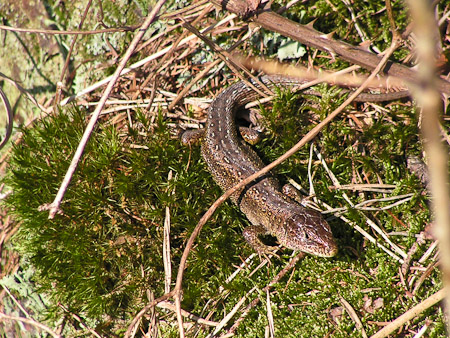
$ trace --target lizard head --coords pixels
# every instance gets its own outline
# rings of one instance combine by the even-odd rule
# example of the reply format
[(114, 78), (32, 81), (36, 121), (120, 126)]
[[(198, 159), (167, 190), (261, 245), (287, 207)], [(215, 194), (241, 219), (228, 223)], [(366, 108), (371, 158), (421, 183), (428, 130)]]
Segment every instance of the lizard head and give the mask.
[(308, 209), (306, 213), (304, 208), (292, 213), (286, 220), (285, 225), (284, 234), (277, 237), (283, 246), (291, 249), (300, 251), (317, 256), (324, 257), (331, 257), (337, 254), (338, 249), (329, 225), (319, 212)]

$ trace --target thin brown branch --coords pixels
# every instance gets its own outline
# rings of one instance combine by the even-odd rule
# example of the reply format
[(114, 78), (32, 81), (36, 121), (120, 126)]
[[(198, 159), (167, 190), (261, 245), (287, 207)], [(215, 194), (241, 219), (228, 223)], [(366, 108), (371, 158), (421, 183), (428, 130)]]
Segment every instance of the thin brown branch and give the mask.
[(5, 146), (9, 139), (12, 133), (13, 125), (13, 113), (8, 99), (2, 88), (0, 88), (0, 99), (2, 100), (4, 107), (5, 112), (6, 110), (6, 119), (5, 119), (7, 123), (6, 132), (4, 138), (0, 142), (0, 150)]
[[(211, 63), (202, 70), (196, 77), (179, 92), (176, 98), (172, 101), (168, 107), (169, 111), (173, 109), (177, 103), (181, 100), (198, 81), (213, 68), (220, 63), (221, 59), (217, 59)], [(235, 43), (229, 48), (227, 50), (228, 53), (230, 53), (236, 48), (242, 44), (247, 38), (251, 36), (250, 32), (249, 32), (241, 39)], [(241, 63), (242, 63), (241, 60), (236, 60)], [(233, 58), (234, 60), (234, 56), (233, 54)]]
[[(219, 323), (214, 321), (208, 320), (197, 316), (187, 311), (182, 309), (181, 312), (182, 316), (194, 321), (200, 324), (209, 326), (214, 327), (218, 326)], [(157, 307), (175, 312), (177, 307), (170, 302), (166, 301), (163, 301), (159, 303), (158, 302)]]
[[(251, 18), (254, 22), (271, 31), (274, 31), (291, 38), (304, 44), (335, 55), (353, 64), (357, 64), (370, 71), (374, 70), (380, 61), (380, 57), (377, 55), (339, 40), (334, 39), (329, 35), (323, 33), (316, 30), (310, 25), (301, 25), (275, 13), (268, 9), (264, 9), (255, 13)], [(402, 78), (407, 81), (418, 84), (417, 75), (415, 71), (403, 65), (389, 61), (382, 70), (386, 74)], [(242, 3), (246, 2), (235, 0), (213, 0), (213, 2), (224, 9), (241, 16), (249, 15), (248, 8)], [(450, 95), (450, 82), (439, 78), (437, 85), (440, 91)]]
[[(61, 73), (59, 82), (57, 83), (56, 94), (54, 98), (53, 106), (53, 110), (57, 112), (57, 105), (59, 104), (63, 87), (63, 81), (70, 62), (74, 47), (78, 37), (78, 35), (75, 35), (72, 41), (68, 52), (66, 58), (63, 68)], [(89, 0), (87, 4), (84, 12), (80, 22), (77, 29), (81, 30), (82, 27), (88, 13), (90, 7), (92, 3), (92, 0)]]
[[(159, 69), (166, 61), (168, 59), (174, 54), (175, 50), (179, 47), (180, 43), (184, 40), (187, 34), (183, 32), (172, 45), (170, 49), (161, 59), (155, 67), (155, 71), (146, 79), (142, 85), (142, 87), (145, 87), (149, 80), (153, 80), (153, 89), (147, 110), (149, 110), (153, 102), (156, 92), (157, 85), (158, 83)], [(195, 19), (192, 24), (194, 24), (203, 19), (205, 15), (211, 11), (213, 7), (212, 5), (207, 5)]]
[[(66, 59), (62, 72), (61, 71), (60, 82), (62, 83), (64, 79), (72, 54), (74, 46), (77, 40), (77, 35), (75, 35), (73, 39), (66, 57)], [(82, 30), (81, 29), (89, 11), (90, 7), (92, 3), (92, 0), (89, 0), (87, 4), (84, 12), (80, 22), (78, 26), (78, 30)]]
[(56, 338), (62, 338), (62, 336), (58, 334), (47, 326), (36, 321), (32, 319), (29, 319), (21, 317), (10, 316), (0, 312), (0, 319), (4, 320), (8, 320), (17, 321), (29, 324), (42, 330), (50, 334), (51, 335)]
[(116, 28), (110, 28), (99, 30), (79, 31), (69, 30), (71, 31), (65, 30), (57, 30), (39, 29), (25, 28), (13, 27), (2, 25), (0, 25), (0, 30), (13, 31), (13, 32), (26, 33), (42, 34), (55, 35), (88, 35), (109, 33), (133, 31), (142, 26), (138, 25), (128, 27)]
[(163, 17), (167, 19), (175, 18), (181, 16), (185, 16), (190, 13), (189, 12), (193, 11), (197, 11), (199, 7), (204, 6), (210, 6), (209, 1), (205, 0), (201, 0), (196, 2), (172, 12), (163, 14), (161, 17)]
[(391, 29), (391, 31), (393, 39), (397, 39), (400, 40), (401, 38), (401, 36), (398, 31), (395, 22), (393, 12), (391, 4), (391, 0), (385, 0), (387, 14)]
[[(415, 34), (417, 38), (416, 50), (419, 59), (417, 77), (418, 81), (421, 85), (411, 89), (422, 111), (421, 129), (424, 146), (427, 158), (430, 183), (430, 190), (433, 198), (431, 199), (434, 218), (434, 234), (439, 241), (441, 270), (444, 286), (448, 288), (450, 284), (450, 194), (448, 187), (448, 150), (442, 141), (439, 125), (442, 112), (442, 103), (438, 87), (436, 72), (436, 64), (437, 56), (435, 43), (437, 36), (437, 23), (434, 13), (434, 9), (427, 0), (411, 0), (407, 2), (409, 6)], [(445, 309), (447, 325), (447, 331), (450, 332), (450, 297), (448, 294), (445, 301)]]
[(77, 149), (62, 183), (56, 196), (54, 201), (49, 205), (43, 206), (40, 210), (49, 210), (49, 218), (53, 219), (57, 212), (60, 212), (60, 205), (68, 186), (80, 160), (86, 145), (93, 130), (99, 116), (107, 99), (125, 66), (135, 49), (137, 45), (144, 35), (147, 29), (155, 19), (157, 14), (166, 0), (160, 0), (155, 6), (144, 22), (141, 28), (135, 36), (124, 56), (118, 66), (111, 80), (105, 90), (100, 100), (98, 105), (94, 111)]
[(351, 305), (347, 300), (342, 297), (339, 297), (341, 303), (349, 315), (350, 317), (354, 322), (357, 329), (360, 330), (361, 334), (363, 338), (367, 338), (367, 334), (361, 321), (358, 315)]
[(23, 94), (24, 94), (26, 98), (30, 100), (33, 104), (43, 112), (47, 114), (52, 110), (46, 108), (38, 102), (36, 98), (27, 90), (19, 84), (19, 82), (11, 78), (4, 74), (4, 73), (0, 72), (0, 78), (5, 80), (15, 87), (16, 88)]
[[(304, 253), (300, 252), (275, 276), (269, 284), (262, 289), (262, 292), (268, 292), (272, 286), (279, 282), (281, 278), (285, 276), (287, 272), (291, 270), (299, 260), (303, 258), (305, 255)], [(257, 305), (261, 300), (259, 296), (251, 302), (247, 306), (244, 310), (241, 315), (227, 332), (223, 336), (227, 336), (233, 335), (239, 326), (245, 318), (249, 311)]]
[(412, 308), (396, 319), (372, 336), (369, 338), (382, 338), (386, 337), (391, 334), (407, 322), (419, 315), (419, 314), (432, 306), (446, 297), (449, 293), (447, 288), (446, 288), (439, 291), (426, 299), (422, 302)]
[(244, 71), (245, 75), (251, 78), (255, 81), (259, 83), (264, 90), (271, 95), (273, 95), (269, 88), (259, 81), (259, 79), (251, 73), (248, 69), (238, 62), (232, 58), (231, 54), (230, 54), (208, 39), (189, 23), (185, 22), (183, 26), (189, 30), (205, 42), (209, 46), (211, 47), (220, 59), (222, 59), (235, 74), (250, 87), (263, 97), (267, 95), (255, 86), (244, 77), (240, 74), (239, 70)]
[(61, 304), (58, 304), (62, 309), (73, 317), (82, 327), (88, 331), (94, 336), (98, 338), (102, 338), (96, 331), (91, 328), (86, 324), (84, 322), (77, 314), (71, 312), (67, 307), (60, 303)]
[(133, 319), (129, 325), (126, 332), (125, 333), (124, 338), (129, 338), (137, 324), (144, 314), (148, 311), (153, 308), (158, 304), (174, 296), (175, 292), (171, 291), (156, 299), (155, 299), (145, 306)]
[(184, 86), (182, 90), (178, 93), (176, 98), (169, 104), (168, 109), (170, 112), (177, 104), (190, 90), (197, 82), (201, 79), (213, 68), (218, 65), (221, 61), (222, 60), (218, 59), (214, 61), (213, 61), (200, 72), (198, 73), (194, 79)]

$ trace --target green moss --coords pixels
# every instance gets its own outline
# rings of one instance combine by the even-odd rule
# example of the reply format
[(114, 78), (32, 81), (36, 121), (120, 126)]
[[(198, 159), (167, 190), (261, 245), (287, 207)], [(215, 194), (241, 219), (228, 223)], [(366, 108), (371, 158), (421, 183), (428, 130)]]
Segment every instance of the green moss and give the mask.
[[(4, 180), (13, 191), (5, 203), (23, 223), (14, 241), (25, 263), (36, 268), (35, 282), (39, 291), (49, 299), (48, 317), (55, 318), (61, 316), (58, 301), (108, 336), (120, 335), (130, 320), (146, 303), (147, 289), (158, 295), (164, 294), (162, 254), (162, 230), (166, 207), (170, 209), (172, 262), (175, 272), (186, 240), (201, 215), (220, 194), (219, 188), (213, 183), (197, 149), (184, 149), (172, 135), (161, 114), (152, 126), (145, 115), (137, 112), (132, 128), (98, 127), (89, 143), (62, 204), (64, 214), (48, 221), (47, 213), (38, 211), (39, 206), (52, 201), (85, 127), (84, 112), (72, 110), (38, 122), (33, 129), (24, 130), (23, 140), (13, 149), (8, 176)], [(357, 336), (353, 322), (344, 311), (337, 323), (328, 316), (330, 309), (341, 307), (340, 296), (356, 308), (369, 334), (378, 329), (369, 322), (392, 320), (414, 303), (405, 293), (398, 275), (398, 264), (344, 222), (331, 218), (330, 223), (341, 251), (333, 259), (320, 259), (310, 256), (298, 263), (293, 273), (274, 286), (271, 297), (277, 334), (290, 337), (324, 336), (331, 333), (335, 337)], [(283, 267), (288, 259), (289, 250), (282, 251), (269, 267), (258, 270), (251, 278), (246, 277), (257, 261), (252, 262), (227, 285), (225, 280), (246, 255), (252, 252), (242, 239), (241, 230), (248, 222), (235, 206), (225, 203), (202, 232), (190, 256), (184, 282), (183, 308), (198, 314), (211, 311), (218, 321), (254, 286), (261, 290)], [(381, 176), (385, 183), (398, 184), (395, 193), (406, 193), (418, 188), (417, 181), (405, 169), (405, 150), (416, 151), (417, 141), (414, 118), (403, 106), (393, 106), (388, 117), (397, 116), (395, 123), (383, 123), (382, 113), (361, 131), (352, 130), (343, 119), (332, 122), (316, 140), (317, 146), (342, 184), (351, 183), (351, 177), (364, 175), (375, 183)], [(332, 91), (321, 99), (307, 97), (300, 100), (284, 90), (274, 102), (274, 108), (263, 111), (271, 133), (257, 148), (266, 162), (280, 155), (310, 129), (314, 123), (340, 102)], [(373, 216), (385, 231), (402, 231), (410, 234), (391, 238), (406, 251), (415, 241), (414, 234), (423, 230), (428, 214), (424, 197), (418, 193), (414, 200)], [(275, 172), (284, 183), (290, 177), (308, 188), (305, 162), (310, 156), (307, 146)], [(341, 191), (329, 190), (330, 179), (318, 163), (312, 166), (316, 191), (320, 199), (335, 207), (347, 206)], [(237, 332), (237, 336), (256, 337), (263, 335), (267, 322), (263, 303), (251, 310)], [(416, 296), (425, 297), (440, 287), (439, 274), (434, 270)], [(362, 212), (351, 210), (344, 215), (370, 232)], [(373, 313), (363, 310), (367, 299), (382, 299), (385, 305)], [(360, 194), (346, 191), (354, 203), (381, 196), (375, 193)], [(440, 323), (442, 314), (430, 310), (429, 318)], [(407, 229), (393, 219), (392, 215), (411, 226)], [(410, 124), (402, 123), (403, 119), (412, 120)], [(170, 170), (174, 178), (167, 180)]]
[[(212, 203), (215, 194), (203, 195), (202, 190), (211, 191), (211, 182), (203, 179), (207, 174), (200, 162), (198, 149), (191, 153), (180, 145), (170, 134), (162, 118), (151, 133), (148, 120), (140, 114), (138, 127), (121, 136), (114, 127), (98, 128), (89, 143), (62, 204), (63, 215), (59, 215), (53, 220), (47, 220), (48, 213), (38, 211), (39, 206), (53, 199), (85, 127), (85, 118), (82, 112), (74, 110), (38, 122), (33, 129), (23, 130), (23, 141), (13, 149), (8, 176), (3, 181), (11, 187), (14, 193), (5, 201), (23, 223), (14, 241), (25, 261), (36, 268), (35, 280), (41, 292), (48, 294), (54, 305), (50, 312), (57, 311), (56, 304), (60, 302), (67, 305), (71, 311), (78, 313), (99, 325), (104, 325), (106, 318), (131, 318), (145, 303), (145, 293), (148, 288), (158, 295), (163, 291), (162, 230), (166, 207), (170, 208), (171, 222), (172, 263), (176, 269), (186, 239), (207, 203)], [(236, 232), (217, 227), (212, 229), (209, 243), (205, 248), (199, 247), (192, 255), (193, 260), (208, 261), (206, 265), (190, 268), (185, 283), (197, 283), (221, 271), (225, 274), (230, 271), (235, 246), (228, 246), (242, 240)], [(185, 299), (190, 308), (200, 289), (187, 288)], [(132, 150), (130, 144), (148, 145), (148, 149)], [(190, 171), (185, 170), (190, 156)], [(169, 170), (174, 178), (168, 182)], [(216, 287), (218, 282), (211, 281)]]
[[(40, 121), (31, 129), (26, 129), (22, 140), (13, 150), (5, 183), (13, 192), (5, 202), (22, 224), (13, 242), (22, 255), (22, 272), (37, 271), (24, 281), (30, 288), (17, 286), (17, 290), (27, 289), (45, 297), (46, 311), (36, 305), (37, 318), (53, 325), (64, 317), (67, 321), (63, 334), (70, 336), (89, 336), (75, 321), (58, 307), (59, 302), (101, 334), (108, 337), (121, 336), (136, 313), (146, 304), (149, 291), (156, 297), (164, 294), (164, 271), (162, 261), (162, 230), (167, 207), (171, 217), (171, 257), (174, 276), (187, 239), (201, 216), (221, 193), (206, 170), (197, 148), (191, 150), (181, 146), (161, 113), (153, 125), (148, 117), (139, 112), (132, 116), (132, 126), (106, 127), (102, 120), (92, 136), (62, 204), (63, 214), (49, 221), (47, 212), (39, 212), (38, 207), (53, 200), (86, 125), (86, 112), (73, 109)], [(380, 328), (372, 323), (392, 320), (441, 287), (440, 274), (434, 269), (414, 297), (410, 298), (398, 274), (400, 264), (341, 220), (328, 216), (340, 250), (335, 258), (325, 259), (309, 256), (301, 261), (271, 289), (270, 298), (277, 336), (296, 337), (359, 337), (360, 333), (345, 310), (333, 320), (329, 312), (342, 307), (341, 296), (355, 309), (369, 336)], [(370, 199), (415, 192), (412, 200), (385, 211), (359, 211), (351, 209), (344, 216), (378, 238), (366, 223), (367, 216), (387, 232), (400, 232), (390, 238), (406, 252), (417, 242), (416, 237), (429, 222), (428, 201), (419, 182), (406, 168), (406, 156), (420, 153), (416, 116), (408, 105), (389, 105), (389, 112), (375, 109), (369, 117), (361, 119), (362, 127), (354, 127), (345, 112), (324, 129), (314, 141), (316, 146), (341, 184), (382, 182), (397, 185), (391, 194), (345, 191), (354, 204)], [(250, 223), (235, 206), (226, 202), (202, 231), (189, 257), (183, 285), (183, 308), (197, 315), (219, 321), (247, 294), (245, 306), (258, 295), (262, 301), (248, 313), (236, 332), (236, 337), (263, 337), (268, 323), (266, 312), (266, 294), (261, 291), (288, 262), (291, 252), (283, 249), (279, 257), (249, 276), (260, 261), (256, 258), (247, 263), (229, 283), (224, 282), (252, 251), (242, 239), (241, 229)], [(281, 89), (271, 108), (263, 109), (267, 131), (264, 141), (255, 147), (266, 164), (280, 156), (343, 101), (344, 97), (338, 89), (317, 86), (323, 98), (303, 97)], [(320, 16), (314, 27), (324, 32), (336, 31), (337, 37), (358, 44), (360, 40), (348, 18), (348, 9), (342, 2), (319, 0), (306, 5), (298, 4), (288, 11), (291, 18), (303, 23)], [(389, 25), (381, 4), (353, 0), (352, 5), (359, 17), (357, 22), (382, 50), (390, 43)], [(146, 1), (104, 3), (105, 22), (114, 26), (138, 22), (148, 6)], [(332, 183), (321, 165), (316, 162), (311, 165), (316, 196), (333, 207), (349, 207), (342, 190), (330, 189)], [(311, 154), (307, 146), (273, 171), (283, 184), (290, 178), (308, 188), (306, 164)], [(431, 337), (442, 337), (444, 333), (442, 313), (438, 307), (433, 307), (411, 322), (414, 328), (423, 326), (426, 318), (434, 323), (428, 332)], [(165, 337), (178, 337), (178, 330), (173, 312), (156, 309), (159, 333)], [(276, 53), (278, 45), (286, 40), (262, 32), (253, 36), (252, 46), (263, 46), (267, 54)], [(80, 56), (100, 55), (106, 49), (101, 36), (90, 36)], [(67, 3), (65, 7), (52, 8), (51, 17), (63, 27), (73, 27), (66, 15), (75, 4)], [(107, 36), (115, 49), (123, 50), (132, 35), (120, 33)], [(317, 67), (339, 68), (347, 62), (332, 60), (325, 53), (315, 59)], [(394, 3), (394, 12), (401, 28), (406, 24), (404, 9), (400, 3)], [(187, 332), (188, 336), (205, 337), (212, 329), (198, 326)], [(215, 37), (222, 46), (230, 46), (233, 30)], [(366, 302), (383, 299), (383, 306), (373, 311), (365, 309)], [(190, 59), (204, 62), (204, 47)], [(427, 248), (428, 242), (418, 249), (413, 258), (421, 257)], [(354, 105), (346, 111), (358, 111), (363, 105)], [(158, 33), (162, 26), (156, 24), (151, 33)], [(401, 49), (394, 57), (401, 58), (406, 52)], [(84, 85), (85, 78), (78, 76), (75, 81)], [(202, 85), (203, 92), (217, 89)], [(79, 74), (96, 75), (80, 69)], [(386, 206), (391, 202), (381, 202), (375, 206)], [(147, 317), (140, 327), (148, 327)], [(247, 296), (254, 286), (258, 290)]]

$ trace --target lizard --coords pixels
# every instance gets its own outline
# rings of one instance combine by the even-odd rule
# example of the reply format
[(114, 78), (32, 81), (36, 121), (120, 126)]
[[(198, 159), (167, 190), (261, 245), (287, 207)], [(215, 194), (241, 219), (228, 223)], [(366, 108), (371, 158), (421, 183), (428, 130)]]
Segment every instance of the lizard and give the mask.
[[(252, 224), (243, 230), (243, 235), (246, 241), (260, 254), (270, 253), (274, 251), (273, 247), (265, 245), (259, 237), (263, 235), (271, 235), (277, 238), (281, 245), (290, 249), (322, 257), (331, 257), (337, 254), (338, 249), (330, 227), (320, 212), (305, 207), (296, 201), (289, 192), (289, 186), (281, 187), (277, 179), (270, 175), (264, 175), (230, 196), (231, 201), (238, 206)], [(201, 153), (216, 183), (225, 191), (229, 189), (247, 177), (263, 168), (265, 165), (253, 149), (238, 136), (238, 128), (236, 124), (236, 111), (247, 103), (258, 98), (258, 94), (245, 82), (239, 81), (221, 92), (209, 106), (206, 127), (194, 132), (185, 132), (181, 138), (182, 143), (187, 144), (197, 143), (201, 139)], [(260, 78), (261, 82), (269, 88), (277, 86), (299, 86), (307, 81), (295, 77), (276, 75), (267, 75)], [(357, 101), (384, 101), (396, 99), (406, 96), (405, 92), (393, 92), (384, 94), (376, 94), (364, 93), (357, 97)], [(250, 80), (253, 85), (262, 90), (261, 85), (256, 81)]]

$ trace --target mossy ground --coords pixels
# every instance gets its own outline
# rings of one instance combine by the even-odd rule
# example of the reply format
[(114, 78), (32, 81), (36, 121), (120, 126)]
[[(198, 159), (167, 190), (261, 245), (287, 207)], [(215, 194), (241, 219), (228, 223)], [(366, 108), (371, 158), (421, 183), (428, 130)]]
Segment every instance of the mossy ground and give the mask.
[[(105, 337), (121, 337), (131, 320), (150, 298), (164, 294), (163, 229), (167, 211), (170, 215), (171, 239), (172, 287), (182, 251), (190, 234), (201, 216), (221, 193), (209, 174), (197, 148), (188, 149), (180, 144), (173, 123), (179, 121), (168, 117), (162, 109), (151, 115), (138, 109), (113, 123), (107, 114), (101, 119), (89, 143), (62, 204), (63, 214), (50, 221), (46, 212), (37, 211), (40, 206), (53, 200), (85, 127), (89, 111), (76, 107), (66, 107), (60, 113), (36, 122), (33, 127), (22, 129), (23, 137), (10, 153), (7, 174), (1, 179), (13, 193), (3, 203), (22, 225), (11, 243), (21, 256), (20, 269), (1, 282), (18, 295), (39, 320), (54, 328), (65, 318), (64, 335), (69, 336), (92, 336), (71, 314), (77, 314), (85, 324)], [(413, 255), (415, 269), (408, 270), (406, 276), (400, 275), (401, 264), (357, 232), (352, 226), (330, 215), (329, 221), (339, 246), (339, 255), (330, 259), (307, 256), (269, 290), (276, 335), (282, 337), (361, 337), (361, 331), (343, 308), (343, 299), (352, 305), (369, 335), (375, 333), (383, 322), (393, 319), (441, 288), (439, 272), (433, 268), (422, 282), (422, 268), (433, 266), (433, 255), (419, 265), (418, 260), (431, 244), (430, 239), (421, 244)], [(331, 189), (333, 183), (315, 155), (311, 169), (316, 197), (334, 208), (350, 207), (343, 194), (347, 194), (353, 204), (372, 199), (413, 193), (412, 199), (387, 210), (348, 210), (344, 216), (386, 244), (365, 222), (368, 217), (387, 233), (391, 233), (390, 239), (407, 253), (430, 221), (427, 196), (417, 178), (406, 169), (406, 157), (421, 153), (417, 118), (412, 104), (404, 101), (387, 105), (354, 104), (319, 134), (314, 143), (341, 184), (381, 183), (396, 185), (392, 191), (385, 193)], [(219, 321), (246, 295), (245, 306), (258, 295), (262, 301), (249, 312), (236, 331), (236, 337), (263, 337), (268, 323), (264, 288), (287, 265), (292, 256), (292, 251), (283, 250), (271, 262), (252, 273), (261, 261), (257, 256), (242, 265), (252, 252), (241, 236), (242, 230), (249, 222), (235, 206), (227, 202), (216, 213), (201, 233), (189, 257), (183, 285), (183, 309), (201, 317)], [(331, 112), (343, 99), (339, 90), (318, 85), (322, 98), (297, 96), (281, 89), (271, 106), (263, 109), (266, 130), (265, 139), (255, 148), (266, 163), (275, 159), (297, 142), (312, 126)], [(338, 2), (318, 1), (307, 7), (301, 5), (289, 11), (289, 16), (305, 23), (316, 17), (321, 18), (314, 27), (326, 32), (336, 29), (339, 37), (355, 44), (359, 36), (349, 33), (347, 7)], [(390, 43), (389, 24), (377, 4), (358, 1), (352, 3), (360, 18), (359, 23), (369, 36), (377, 37), (375, 44), (382, 50)], [(273, 171), (283, 184), (292, 179), (308, 190), (309, 146), (304, 148)], [(428, 337), (444, 337), (442, 310), (435, 305), (410, 323), (403, 331), (408, 336), (430, 322)], [(157, 329), (162, 337), (178, 337), (175, 313), (156, 308)], [(338, 60), (330, 64), (328, 55), (324, 53), (315, 59), (319, 67), (340, 68), (346, 63)], [(186, 332), (188, 336), (205, 337), (212, 329), (206, 326), (194, 326)], [(209, 96), (223, 87), (210, 85), (196, 92), (196, 96)], [(399, 28), (406, 26), (404, 11), (397, 2), (395, 6)], [(264, 46), (263, 32), (254, 35), (251, 46)], [(212, 61), (211, 52), (197, 50), (188, 60), (194, 60), (199, 54)], [(217, 37), (224, 45), (231, 45), (228, 32)], [(148, 315), (139, 327), (146, 331), (153, 319)], [(371, 204), (377, 208), (389, 205), (391, 200)], [(408, 53), (402, 48), (394, 57), (399, 60)], [(241, 265), (241, 270), (230, 282), (225, 281)], [(178, 76), (183, 79), (192, 69), (188, 68)], [(242, 313), (238, 311), (228, 329)], [(188, 111), (188, 116), (198, 116), (192, 111)]]
[[(37, 208), (53, 197), (85, 125), (84, 113), (73, 108), (56, 116), (41, 121), (33, 129), (25, 130), (22, 142), (13, 149), (8, 176), (3, 180), (15, 191), (6, 202), (23, 223), (14, 241), (25, 263), (23, 270), (33, 266), (36, 271), (33, 280), (47, 297), (47, 314), (55, 318), (63, 314), (56, 304), (61, 303), (72, 312), (81, 315), (102, 334), (119, 335), (124, 326), (147, 301), (147, 289), (156, 295), (163, 293), (162, 229), (165, 217), (165, 207), (170, 208), (172, 263), (175, 270), (186, 240), (200, 216), (221, 192), (211, 180), (197, 149), (183, 148), (167, 126), (163, 117), (159, 115), (156, 125), (151, 126), (148, 117), (138, 112), (132, 128), (119, 130), (117, 126), (99, 127), (89, 145), (66, 196), (63, 206), (64, 214), (51, 221)], [(308, 256), (298, 264), (289, 277), (276, 284), (271, 294), (277, 333), (293, 337), (322, 336), (331, 333), (336, 337), (347, 337), (354, 329), (354, 322), (345, 315), (339, 316), (339, 325), (329, 318), (329, 310), (340, 306), (341, 296), (359, 310), (369, 302), (382, 299), (384, 306), (377, 310), (360, 312), (362, 323), (391, 320), (414, 303), (405, 294), (398, 276), (398, 264), (373, 245), (368, 243), (348, 225), (332, 218), (330, 222), (341, 250), (335, 258), (325, 259)], [(251, 251), (239, 234), (248, 220), (228, 202), (218, 212), (201, 234), (190, 257), (185, 282), (183, 308), (195, 313), (212, 311), (217, 315), (228, 313), (239, 299), (254, 286), (261, 290), (276, 275), (290, 257), (289, 249), (282, 251), (281, 260), (273, 259), (272, 264), (261, 269), (249, 279), (247, 274), (260, 262), (256, 258), (229, 284), (225, 280)], [(388, 124), (376, 122), (365, 130), (369, 134), (388, 136), (381, 138), (366, 138), (366, 133), (354, 133), (350, 137), (341, 120), (333, 123), (317, 142), (324, 156), (334, 156), (330, 163), (333, 171), (345, 184), (353, 169), (369, 175), (384, 173), (385, 183), (397, 184), (396, 193), (416, 192), (416, 198), (393, 209), (392, 213), (400, 219), (405, 212), (412, 223), (408, 230), (387, 212), (379, 212), (375, 217), (387, 232), (398, 231), (407, 233), (395, 239), (396, 243), (407, 250), (414, 243), (416, 230), (423, 228), (428, 214), (416, 180), (405, 172), (404, 147), (395, 147), (401, 140), (394, 135), (402, 135), (403, 141), (417, 146), (417, 133), (413, 132), (414, 114), (408, 112), (403, 118), (411, 119), (411, 123)], [(312, 117), (301, 109), (312, 107), (284, 92), (273, 105), (284, 107), (283, 111), (263, 111), (272, 133), (258, 147), (263, 158), (270, 159), (281, 155), (310, 125), (296, 124), (298, 114)], [(345, 204), (339, 193), (326, 189), (330, 182), (320, 165), (313, 165), (315, 190), (324, 202), (337, 207)], [(306, 168), (298, 163), (309, 159), (307, 148), (278, 169), (282, 181), (289, 177), (307, 187)], [(250, 312), (238, 334), (247, 337), (263, 335), (266, 321), (262, 305)], [(416, 297), (425, 297), (440, 287), (439, 276), (435, 271)], [(356, 143), (378, 150), (372, 161), (363, 161), (361, 153), (352, 146)], [(357, 224), (364, 224), (364, 216), (354, 211), (349, 217)], [(287, 127), (283, 121), (293, 121), (278, 139), (276, 129)], [(378, 327), (369, 324), (368, 333), (374, 333)], [(439, 312), (433, 312), (427, 319), (440, 316)], [(354, 202), (361, 200), (360, 194), (354, 194)], [(286, 116), (285, 120), (272, 117), (279, 114)], [(432, 329), (442, 333), (442, 325)], [(134, 149), (137, 144), (146, 149)], [(313, 102), (316, 107), (324, 102)], [(377, 197), (365, 195), (365, 199)]]

